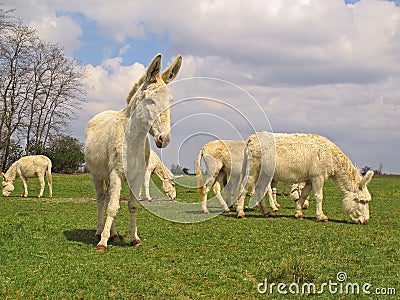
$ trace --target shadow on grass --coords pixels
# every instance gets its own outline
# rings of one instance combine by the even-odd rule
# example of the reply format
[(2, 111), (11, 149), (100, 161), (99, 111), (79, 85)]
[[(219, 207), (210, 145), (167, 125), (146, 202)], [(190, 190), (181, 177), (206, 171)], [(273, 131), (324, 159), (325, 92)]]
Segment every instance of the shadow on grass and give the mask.
[[(255, 208), (251, 209), (246, 208), (245, 210), (246, 214), (246, 218), (250, 218), (271, 219), (295, 219), (294, 215), (288, 215), (276, 213), (274, 213), (270, 216), (266, 217), (261, 214), (258, 210), (254, 209)], [(358, 225), (346, 220), (341, 220), (329, 219), (328, 224), (329, 222), (334, 223), (338, 223), (352, 225)], [(222, 213), (221, 215), (228, 218), (237, 218), (237, 213), (233, 210), (232, 209), (230, 213)], [(317, 220), (316, 217), (308, 216), (307, 217), (303, 217), (303, 220), (313, 221), (315, 222), (324, 223)], [(301, 221), (300, 219), (299, 222)]]
[(96, 230), (80, 229), (74, 229), (72, 230), (64, 231), (63, 233), (64, 235), (67, 239), (69, 241), (79, 242), (91, 245), (95, 245), (97, 244), (94, 238)]
[[(99, 241), (95, 239), (95, 230), (81, 229), (72, 229), (74, 230), (64, 231), (63, 234), (68, 239), (66, 240), (80, 243), (84, 243), (90, 245), (96, 246), (98, 242)], [(118, 235), (119, 240), (118, 241), (114, 241), (110, 238), (108, 242), (109, 245), (120, 246), (130, 246), (130, 243), (129, 238), (125, 238), (124, 236), (120, 235)]]

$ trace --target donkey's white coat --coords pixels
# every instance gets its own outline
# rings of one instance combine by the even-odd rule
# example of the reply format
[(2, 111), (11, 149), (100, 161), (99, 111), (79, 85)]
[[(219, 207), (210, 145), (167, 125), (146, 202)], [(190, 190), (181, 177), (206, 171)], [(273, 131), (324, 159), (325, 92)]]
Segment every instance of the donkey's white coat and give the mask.
[[(365, 224), (369, 221), (369, 202), (372, 198), (366, 186), (372, 178), (374, 172), (370, 171), (363, 177), (347, 157), (336, 145), (326, 138), (315, 134), (273, 134), (266, 132), (260, 132), (250, 136), (247, 141), (245, 151), (245, 157), (242, 170), (247, 173), (247, 179), (257, 180), (256, 189), (256, 199), (265, 213), (267, 211), (263, 198), (266, 188), (271, 183), (272, 175), (277, 182), (307, 182), (296, 205), (295, 214), (296, 218), (302, 218), (302, 205), (312, 189), (314, 193), (317, 219), (321, 221), (329, 220), (322, 211), (323, 188), (324, 181), (330, 178), (336, 183), (343, 195), (343, 207), (345, 212), (354, 223)], [(243, 207), (244, 196), (241, 195), (237, 209), (239, 218), (244, 216)], [(264, 165), (276, 159), (274, 174), (268, 174), (271, 169), (264, 167)], [(268, 149), (275, 148), (275, 154)], [(267, 174), (262, 171), (263, 166)], [(274, 144), (271, 145), (271, 136)]]
[(3, 178), (2, 186), (3, 188), (2, 196), (9, 196), (14, 189), (13, 183), (17, 177), (20, 177), (22, 181), (24, 190), (22, 196), (24, 197), (28, 197), (28, 193), (27, 184), (28, 178), (38, 178), (40, 182), (40, 191), (38, 197), (42, 197), (45, 185), (44, 178), (46, 174), (49, 188), (49, 197), (52, 198), (52, 176), (51, 172), (52, 164), (51, 160), (47, 157), (43, 155), (34, 155), (30, 156), (26, 156), (21, 158), (12, 164), (5, 174), (2, 172)]
[[(198, 182), (199, 196), (202, 203), (202, 208), (205, 213), (209, 212), (207, 205), (207, 195), (213, 186), (218, 200), (226, 212), (230, 212), (228, 205), (231, 205), (231, 196), (232, 192), (236, 194), (236, 187), (240, 179), (241, 169), (241, 165), (243, 161), (243, 152), (245, 141), (217, 140), (208, 143), (203, 146), (199, 153), (197, 160), (196, 174)], [(201, 158), (205, 162), (207, 177), (205, 182), (203, 184), (201, 165)], [(226, 203), (220, 193), (220, 186), (225, 186)], [(230, 176), (229, 184), (227, 182), (227, 177)], [(236, 195), (234, 197), (236, 200)]]
[[(111, 234), (112, 240), (118, 240), (118, 235), (115, 229), (113, 220), (118, 211), (121, 185), (126, 179), (130, 185), (130, 198), (128, 204), (130, 215), (130, 239), (132, 245), (141, 245), (140, 239), (137, 233), (136, 218), (140, 188), (143, 182), (150, 149), (147, 136), (149, 132), (154, 137), (157, 147), (165, 147), (170, 142), (170, 115), (169, 106), (172, 101), (172, 96), (166, 85), (176, 77), (181, 65), (182, 57), (178, 56), (172, 64), (161, 74), (161, 53), (154, 57), (145, 73), (132, 88), (126, 100), (127, 107), (119, 111), (106, 111), (97, 115), (89, 121), (86, 130), (85, 156), (88, 169), (92, 172), (93, 182), (95, 188), (98, 211), (98, 221), (96, 233), (97, 239), (101, 233), (101, 238), (98, 244), (96, 250), (100, 252), (106, 251), (107, 242)], [(107, 217), (104, 223), (104, 205), (105, 199), (107, 204)]]
[[(245, 141), (219, 140), (214, 140), (204, 145), (200, 151), (197, 160), (196, 174), (198, 183), (199, 195), (200, 200), (202, 203), (202, 208), (205, 213), (209, 213), (207, 206), (207, 195), (212, 188), (225, 212), (229, 212), (229, 207), (232, 203), (231, 200), (232, 192), (234, 195), (235, 202), (238, 195), (238, 190), (236, 189), (240, 180), (243, 161), (243, 156), (245, 145)], [(280, 206), (270, 194), (270, 207), (276, 212)], [(205, 182), (202, 181), (201, 159), (203, 159), (206, 169), (207, 178)], [(224, 187), (226, 198), (226, 202), (221, 195), (221, 187)], [(245, 193), (252, 190), (255, 187), (246, 186)], [(230, 177), (228, 183), (228, 175)]]
[(151, 149), (150, 152), (148, 164), (146, 170), (144, 181), (145, 193), (145, 198), (142, 198), (140, 193), (139, 198), (146, 200), (151, 200), (149, 188), (151, 175), (153, 173), (161, 180), (162, 184), (162, 188), (164, 192), (168, 197), (169, 199), (174, 200), (176, 199), (176, 192), (174, 180), (182, 176), (174, 176), (170, 170), (164, 165), (154, 150)]

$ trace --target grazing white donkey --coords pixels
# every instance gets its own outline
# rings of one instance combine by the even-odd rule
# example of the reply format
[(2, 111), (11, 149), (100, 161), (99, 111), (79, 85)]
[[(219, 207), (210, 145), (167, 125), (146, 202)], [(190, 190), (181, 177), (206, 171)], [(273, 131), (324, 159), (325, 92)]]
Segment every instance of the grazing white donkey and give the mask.
[[(238, 192), (236, 189), (240, 180), (242, 168), (245, 143), (245, 141), (219, 140), (216, 140), (208, 143), (203, 146), (199, 153), (197, 160), (196, 174), (198, 183), (200, 201), (202, 202), (202, 208), (205, 213), (209, 213), (207, 206), (207, 195), (212, 188), (225, 212), (230, 212), (229, 207), (232, 203), (231, 200), (232, 192), (234, 195), (234, 200), (237, 200)], [(200, 164), (202, 158), (205, 164), (207, 177), (205, 182), (203, 184), (201, 165)], [(270, 197), (270, 207), (276, 212), (280, 206), (274, 199)], [(221, 186), (224, 187), (226, 199), (226, 203), (221, 195)], [(228, 183), (228, 176), (230, 176), (230, 179)], [(248, 192), (248, 186), (245, 191)]]
[(169, 199), (174, 200), (176, 199), (176, 192), (174, 180), (182, 176), (174, 176), (170, 170), (163, 164), (161, 160), (155, 152), (155, 151), (151, 149), (150, 152), (148, 164), (146, 170), (144, 181), (145, 193), (145, 198), (141, 198), (141, 192), (138, 198), (146, 200), (153, 200), (150, 196), (149, 188), (151, 175), (153, 173), (161, 180), (162, 184), (162, 188), (165, 193)]
[[(145, 73), (133, 87), (127, 97), (127, 107), (119, 111), (106, 111), (97, 115), (89, 121), (86, 130), (85, 156), (87, 165), (93, 176), (92, 180), (96, 191), (96, 198), (98, 210), (98, 222), (95, 237), (100, 239), (95, 250), (99, 252), (106, 252), (107, 242), (111, 235), (113, 242), (119, 239), (113, 222), (119, 208), (119, 201), (122, 181), (127, 180), (130, 185), (130, 198), (128, 204), (130, 215), (130, 240), (132, 246), (141, 245), (136, 226), (136, 216), (139, 203), (138, 198), (145, 174), (146, 166), (149, 156), (150, 148), (147, 136), (149, 132), (154, 137), (157, 147), (166, 147), (170, 141), (170, 113), (169, 106), (173, 99), (171, 94), (166, 85), (176, 77), (181, 65), (182, 57), (178, 56), (172, 64), (161, 74), (161, 53), (154, 57)], [(104, 223), (104, 203), (106, 199), (107, 205), (107, 217)]]
[[(343, 207), (345, 212), (354, 223), (365, 224), (369, 221), (369, 203), (371, 196), (367, 187), (374, 173), (370, 171), (363, 177), (347, 157), (336, 145), (326, 138), (315, 134), (273, 134), (266, 132), (260, 132), (250, 136), (247, 141), (243, 166), (243, 170), (248, 171), (248, 178), (254, 180), (260, 176), (256, 186), (256, 200), (260, 205), (262, 210), (267, 210), (263, 198), (266, 188), (270, 183), (273, 175), (275, 180), (281, 182), (307, 182), (296, 205), (295, 218), (302, 219), (302, 205), (312, 189), (314, 193), (317, 219), (326, 222), (329, 218), (323, 213), (322, 206), (324, 181), (330, 178), (337, 184), (343, 196)], [(263, 168), (269, 173), (270, 169), (263, 166), (271, 158), (275, 155), (276, 166), (273, 174), (261, 173)], [(243, 194), (237, 207), (238, 217), (243, 217)], [(272, 135), (275, 146), (275, 153), (270, 152)]]
[(28, 197), (28, 193), (27, 184), (28, 178), (38, 178), (40, 182), (40, 191), (38, 197), (42, 197), (43, 195), (45, 184), (44, 177), (46, 174), (49, 188), (49, 197), (52, 198), (52, 178), (51, 171), (52, 165), (51, 160), (47, 157), (43, 155), (34, 155), (30, 156), (26, 156), (21, 158), (12, 164), (5, 174), (2, 172), (3, 180), (2, 185), (3, 189), (2, 193), (4, 197), (9, 196), (14, 189), (13, 183), (17, 177), (20, 177), (22, 181), (24, 190), (22, 196), (24, 197)]

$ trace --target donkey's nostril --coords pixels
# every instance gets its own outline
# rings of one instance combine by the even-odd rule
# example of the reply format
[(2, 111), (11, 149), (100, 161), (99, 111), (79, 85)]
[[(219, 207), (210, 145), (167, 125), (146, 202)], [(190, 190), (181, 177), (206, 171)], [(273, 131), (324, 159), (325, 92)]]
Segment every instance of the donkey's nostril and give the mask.
[(170, 141), (170, 137), (169, 135), (162, 134), (157, 136), (156, 135), (155, 141), (158, 148), (162, 148), (166, 147), (169, 143)]

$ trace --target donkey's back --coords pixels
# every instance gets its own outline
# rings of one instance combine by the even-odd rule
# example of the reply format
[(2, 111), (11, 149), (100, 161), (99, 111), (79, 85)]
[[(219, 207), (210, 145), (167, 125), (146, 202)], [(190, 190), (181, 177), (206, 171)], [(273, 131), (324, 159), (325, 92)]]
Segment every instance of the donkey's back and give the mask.
[(17, 161), (17, 174), (26, 178), (35, 178), (39, 176), (43, 176), (46, 174), (51, 176), (51, 170), (52, 164), (51, 160), (47, 157), (43, 155), (34, 155), (30, 156), (26, 156), (21, 158)]
[(116, 169), (121, 171), (123, 175), (122, 156), (122, 148), (125, 126), (127, 122), (127, 119), (123, 111), (104, 111), (91, 119), (88, 124), (86, 130), (86, 137), (85, 154), (86, 164), (92, 175), (101, 180), (109, 180), (109, 175), (112, 169)]

